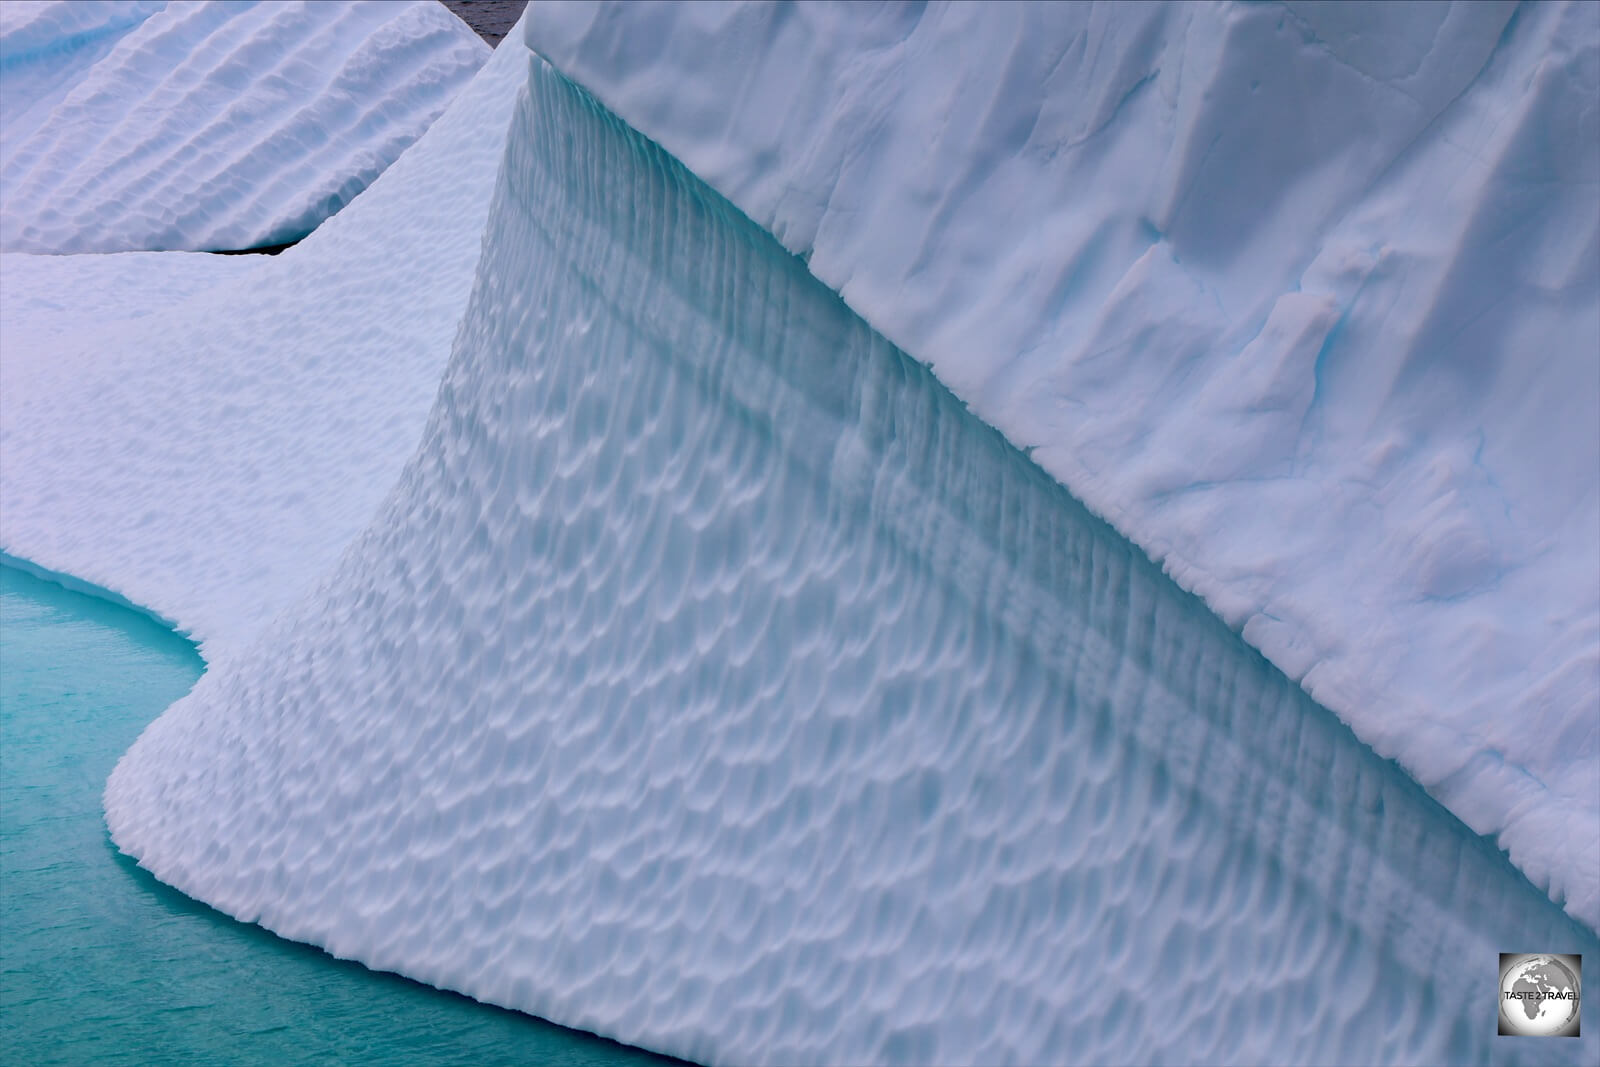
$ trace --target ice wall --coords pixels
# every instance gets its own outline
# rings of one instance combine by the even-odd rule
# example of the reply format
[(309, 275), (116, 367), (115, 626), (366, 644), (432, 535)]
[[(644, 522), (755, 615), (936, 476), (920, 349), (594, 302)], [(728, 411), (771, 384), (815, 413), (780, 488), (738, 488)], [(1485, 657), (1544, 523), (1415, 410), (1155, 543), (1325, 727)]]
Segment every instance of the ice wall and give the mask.
[(47, 570), (65, 573), (115, 592), (192, 633), (211, 662), (248, 638), (333, 566), (343, 548), (368, 523), (418, 442), (471, 289), (512, 107), (526, 76), (526, 49), (519, 42), (490, 60), (423, 137), (354, 202), (294, 248), (274, 257), (161, 253), (67, 256), (0, 254), (0, 550)]
[(0, 250), (40, 253), (244, 249), (298, 240), (360, 193), (422, 133), (484, 62), (489, 50), (465, 25), (432, 0), (265, 3), (201, 2), (10, 2), (0, 5)]
[(965, 403), (1148, 553), (1380, 753), (1394, 757), (1473, 829), (1495, 836), (1533, 880), (1593, 928), (1600, 920), (1600, 173), (1600, 4), (1283, 4), (792, 5), (549, 4), (526, 26), (530, 45), (766, 227), (875, 328), (931, 368)]
[(1488, 1023), (1497, 950), (1512, 943), (1600, 951), (1592, 936), (1289, 681), (845, 306), (775, 242), (668, 157), (537, 60), (509, 140), (474, 294), (419, 449), (380, 514), (324, 582), (148, 729), (111, 775), (105, 803), (114, 841), (162, 879), (240, 918), (423, 981), (704, 1063), (1513, 1062), (1593, 1058), (1599, 1033), (1592, 1007), (1582, 1042), (1496, 1042)]

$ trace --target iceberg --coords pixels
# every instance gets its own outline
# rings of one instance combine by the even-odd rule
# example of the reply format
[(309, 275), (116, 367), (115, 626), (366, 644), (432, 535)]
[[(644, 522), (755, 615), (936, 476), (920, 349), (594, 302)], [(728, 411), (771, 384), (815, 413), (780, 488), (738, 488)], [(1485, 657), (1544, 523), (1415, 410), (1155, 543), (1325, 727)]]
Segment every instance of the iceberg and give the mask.
[(1393, 757), (1474, 830), (1495, 836), (1532, 880), (1592, 928), (1600, 924), (1600, 203), (1600, 5), (1488, 3), (1405, 5), (1289, 2), (1266, 4), (906, 4), (863, 12), (850, 5), (552, 3), (526, 26), (530, 46), (763, 225), (883, 335), (923, 362), (971, 408), (1132, 541), (1382, 755)]
[(299, 240), (359, 194), (423, 132), (485, 61), (489, 49), (458, 19), (432, 0), (289, 3), (12, 1), (0, 6), (0, 248), (7, 252), (70, 253), (145, 250), (239, 250)]
[[(1412, 515), (1415, 466), (1464, 417), (1480, 422), (1489, 488), (1551, 520), (1545, 550), (1583, 580), (1586, 489), (1577, 455), (1540, 485), (1576, 489), (1564, 515), (1502, 453), (1536, 415), (1572, 444), (1587, 371), (1561, 327), (1584, 324), (1586, 248), (1583, 179), (1546, 188), (1527, 217), (1541, 255), (1496, 266), (1542, 273), (1548, 304), (1490, 306), (1463, 345), (1518, 324), (1552, 353), (1515, 410), (1430, 403), (1426, 330), (1410, 372), (1372, 378), (1377, 326), (1444, 315), (1392, 290), (1397, 274), (1448, 295), (1489, 264), (1476, 228), (1406, 231), (1381, 205), (1451, 216), (1449, 203), (1414, 204), (1405, 175), (1464, 145), (1458, 198), (1512, 186), (1481, 139), (1543, 136), (1585, 87), (1592, 39), (1583, 9), (1416, 8), (907, 8), (538, 6), (417, 144), (309, 238), (277, 257), (0, 255), (0, 550), (105, 587), (194, 633), (211, 667), (125, 754), (105, 786), (111, 839), (163, 881), (242, 920), (435, 986), (702, 1063), (1593, 1062), (1600, 1011), (1574, 1042), (1498, 1042), (1487, 1023), (1501, 950), (1600, 953), (1584, 894), (1589, 688), (1530, 659), (1474, 699), (1520, 686), (1568, 750), (1495, 748), (1501, 723), (1406, 700), (1428, 680), (1377, 673), (1379, 725), (1337, 704), (1339, 673), (1395, 638), (1386, 559), (1348, 515)], [(1280, 202), (1237, 140), (1221, 89), (1297, 40), (1263, 33), (1262, 17), (1323, 34), (1263, 85), (1282, 125), (1255, 134), (1297, 159), (1303, 105), (1357, 108), (1395, 80), (1437, 115), (1369, 138), (1374, 159), (1412, 137), (1375, 175), (1334, 150), (1313, 185), (1349, 198), (1320, 216), (1286, 164)], [(1517, 582), (1556, 580), (1543, 556), (1485, 589), (1428, 571), (1442, 596), (1399, 617), (1420, 627), (1400, 658), (1421, 656), (1467, 612), (1585, 613), (1582, 589), (1513, 602)], [(1205, 203), (1233, 189), (1265, 214), (1125, 214), (1158, 133)], [(1412, 437), (1360, 494), (1326, 472), (1354, 433), (1345, 417)], [(1350, 292), (1323, 254), (1342, 227), (1392, 226), (1397, 256)], [(1292, 438), (1301, 493), (1328, 493), (1324, 518), (1263, 475), (1188, 482), (1206, 464), (1251, 468)], [(1492, 768), (1440, 785), (1424, 760), (1488, 760), (1549, 775), (1509, 801)], [(1304, 285), (1286, 291), (1270, 231), (1281, 224), (1306, 257)], [(1216, 354), (1242, 305), (1263, 319), (1227, 360)], [(1156, 456), (1181, 492), (1143, 511)], [(1125, 511), (1062, 456), (1129, 487)], [(1308, 355), (1318, 401), (1288, 430)], [(1440, 523), (1466, 495), (1436, 466)], [(74, 322), (75, 275), (109, 288), (83, 296), (94, 323)], [(1482, 818), (1512, 847), (1511, 859), (1461, 819)], [(1589, 655), (1580, 636), (1551, 639), (1550, 656)], [(1553, 85), (1516, 112), (1507, 86)], [(1052, 158), (1033, 130), (1069, 131)]]
[[(1600, 945), (1505, 860), (1366, 745), (849, 308), (735, 208), (538, 59), (506, 144), (474, 289), (421, 441), (377, 515), (327, 575), (148, 728), (113, 771), (104, 796), (112, 840), (160, 878), (230, 914), (363, 963), (640, 1046), (708, 1063), (1527, 1062), (1552, 1056), (1549, 1046), (1498, 1046), (1485, 1021), (1504, 944)], [(1589, 1057), (1595, 1036), (1553, 1052)]]

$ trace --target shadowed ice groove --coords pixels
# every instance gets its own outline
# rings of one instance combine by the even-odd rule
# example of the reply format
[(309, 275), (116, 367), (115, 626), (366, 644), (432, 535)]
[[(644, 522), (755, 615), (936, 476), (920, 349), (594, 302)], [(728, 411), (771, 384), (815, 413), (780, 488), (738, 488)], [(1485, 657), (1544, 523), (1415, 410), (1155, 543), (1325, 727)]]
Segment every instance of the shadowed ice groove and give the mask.
[(105, 799), (114, 840), (161, 879), (229, 913), (365, 963), (660, 1051), (716, 1063), (1574, 1062), (1595, 1057), (1594, 1009), (1581, 1041), (1511, 1041), (1494, 1037), (1498, 951), (1600, 951), (1600, 945), (1389, 762), (1385, 762), (847, 308), (763, 231), (537, 59), (507, 150), (475, 293), (422, 443), (387, 505), (325, 584), (149, 728), (113, 772)]

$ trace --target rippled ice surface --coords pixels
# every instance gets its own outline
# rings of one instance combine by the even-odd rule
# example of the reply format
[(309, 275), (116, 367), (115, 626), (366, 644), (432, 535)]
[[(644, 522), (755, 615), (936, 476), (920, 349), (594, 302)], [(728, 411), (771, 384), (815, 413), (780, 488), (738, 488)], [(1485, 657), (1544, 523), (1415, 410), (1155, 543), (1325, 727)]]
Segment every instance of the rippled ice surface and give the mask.
[(114, 761), (150, 719), (194, 684), (202, 664), (188, 643), (141, 616), (0, 565), (0, 1063), (45, 1064), (535, 1063), (587, 1067), (668, 1062), (641, 1052), (373, 971), (225, 917), (159, 883), (110, 846), (101, 816), (100, 791)]
[(508, 145), (475, 292), (420, 449), (387, 505), (323, 587), (211, 673), (132, 747), (108, 784), (107, 813), (118, 842), (174, 886), (296, 938), (482, 998), (696, 1060), (742, 1063), (1339, 1063), (1594, 1062), (1598, 1027), (1577, 1043), (1496, 1039), (1499, 951), (1596, 951), (1595, 940), (1391, 763), (1385, 762), (816, 281), (800, 262), (668, 157), (536, 60)]

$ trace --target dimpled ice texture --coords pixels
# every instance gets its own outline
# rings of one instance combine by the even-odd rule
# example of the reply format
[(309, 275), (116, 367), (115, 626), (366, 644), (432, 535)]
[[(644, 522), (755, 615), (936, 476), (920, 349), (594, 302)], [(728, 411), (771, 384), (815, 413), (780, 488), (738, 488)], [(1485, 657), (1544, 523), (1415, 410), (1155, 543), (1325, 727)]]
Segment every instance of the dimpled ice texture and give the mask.
[(858, 318), (766, 234), (540, 61), (509, 136), (477, 284), (428, 425), (392, 496), (331, 575), (155, 722), (117, 765), (105, 792), (113, 840), (162, 879), (234, 915), (368, 964), (625, 1041), (709, 1063), (1518, 1062), (1594, 1054), (1595, 1043), (1497, 1045), (1484, 1019), (1500, 944), (1553, 943), (1594, 951), (1594, 937), (1118, 536)]
[(932, 369), (964, 402), (1152, 557), (1381, 754), (1393, 757), (1474, 830), (1494, 836), (1532, 880), (1592, 928), (1600, 923), (1600, 461), (1600, 3), (1291, 3), (771, 5), (765, 4), (550, 3), (525, 26), (529, 45), (765, 227), (877, 330)]

